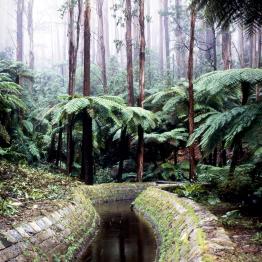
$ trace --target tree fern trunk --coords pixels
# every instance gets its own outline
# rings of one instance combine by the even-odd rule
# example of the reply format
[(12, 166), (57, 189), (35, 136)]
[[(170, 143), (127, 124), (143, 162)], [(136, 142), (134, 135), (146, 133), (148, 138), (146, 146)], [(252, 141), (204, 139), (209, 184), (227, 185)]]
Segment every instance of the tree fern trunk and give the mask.
[(53, 162), (55, 154), (55, 147), (56, 141), (55, 137), (56, 137), (54, 133), (51, 138), (51, 141), (50, 146), (48, 152), (48, 156), (47, 160), (49, 163)]
[(126, 148), (126, 142), (127, 128), (128, 127), (124, 126), (121, 131), (120, 142), (120, 146), (119, 151), (120, 159), (119, 164), (117, 177), (117, 181), (120, 182), (122, 181), (123, 167), (124, 160), (126, 156), (125, 150)]
[(241, 135), (240, 134), (236, 135), (236, 136), (234, 140), (234, 147), (232, 156), (231, 161), (230, 169), (229, 172), (229, 176), (233, 176), (234, 174), (237, 163), (238, 158), (240, 150), (241, 139)]
[(93, 152), (93, 148), (92, 119), (88, 114), (88, 113), (84, 112), (83, 117), (83, 128), (82, 149), (82, 159), (81, 176), (81, 180), (82, 180), (87, 184), (92, 185), (94, 182), (94, 163)]
[(67, 173), (69, 176), (72, 172), (73, 155), (73, 151), (72, 147), (73, 143), (73, 134), (72, 136), (73, 130), (72, 123), (72, 119), (70, 116), (68, 120), (67, 135), (67, 157), (66, 161), (67, 165)]
[(58, 137), (58, 141), (56, 155), (56, 165), (58, 168), (61, 157), (62, 143), (62, 139), (63, 129), (61, 128), (62, 126), (62, 124), (60, 120), (59, 126), (60, 128)]
[(225, 166), (227, 161), (226, 150), (224, 147), (225, 146), (225, 142), (223, 141), (222, 140), (221, 147), (219, 158), (219, 166), (221, 167)]
[(216, 147), (213, 152), (213, 154), (212, 165), (215, 166), (217, 165), (217, 156), (218, 152), (217, 147)]

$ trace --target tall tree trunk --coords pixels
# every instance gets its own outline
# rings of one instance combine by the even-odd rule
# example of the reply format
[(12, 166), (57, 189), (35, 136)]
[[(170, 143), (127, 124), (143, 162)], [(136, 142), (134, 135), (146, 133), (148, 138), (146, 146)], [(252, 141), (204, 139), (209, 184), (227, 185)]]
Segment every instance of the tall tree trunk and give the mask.
[(165, 44), (166, 58), (166, 62), (167, 80), (167, 86), (169, 86), (171, 85), (170, 68), (170, 50), (169, 43), (170, 45), (169, 27), (169, 22), (168, 5), (168, 0), (164, 0), (164, 21), (165, 39)]
[(222, 56), (224, 67), (225, 70), (230, 69), (232, 64), (231, 51), (231, 35), (229, 31), (229, 29), (222, 31)]
[[(139, 0), (139, 13), (140, 35), (140, 45), (139, 66), (139, 106), (143, 108), (144, 97), (145, 77), (145, 44), (144, 23), (144, 0)], [(138, 137), (137, 168), (137, 181), (142, 182), (143, 177), (144, 159), (144, 131), (141, 125), (139, 125), (138, 128)]]
[(175, 3), (175, 10), (176, 26), (175, 30), (176, 42), (175, 55), (176, 53), (176, 66), (177, 78), (180, 79), (181, 77), (185, 77), (184, 67), (183, 60), (184, 62), (183, 56), (185, 56), (183, 45), (182, 33), (181, 24), (181, 8), (182, 8), (181, 4), (181, 0), (176, 0)]
[(97, 6), (98, 22), (98, 40), (100, 53), (100, 57), (102, 73), (102, 78), (103, 84), (104, 94), (107, 94), (108, 92), (107, 82), (106, 59), (104, 37), (104, 32), (103, 13), (103, 8), (104, 0), (97, 0), (96, 2)]
[[(68, 53), (69, 59), (69, 71), (68, 94), (69, 96), (73, 96), (75, 91), (75, 80), (77, 64), (77, 57), (79, 46), (80, 29), (82, 9), (83, 1), (79, 0), (77, 1), (78, 11), (78, 15), (76, 23), (76, 38), (75, 35), (75, 22), (74, 15), (75, 11), (74, 4), (75, 6), (74, 0), (69, 0), (69, 8), (68, 12), (69, 16), (68, 33), (69, 41), (69, 49)], [(72, 118), (70, 117), (68, 118), (67, 137), (67, 173), (69, 176), (72, 172), (73, 166), (73, 157), (74, 159), (73, 152), (74, 152), (73, 145), (74, 147), (73, 138), (73, 127)]]
[(216, 35), (215, 30), (214, 23), (210, 24), (211, 23), (206, 23), (206, 46), (207, 50), (206, 54), (206, 58), (209, 62), (215, 72), (217, 70), (217, 66), (216, 49)]
[(252, 43), (251, 47), (252, 47), (250, 51), (252, 52), (252, 61), (251, 66), (252, 68), (256, 68), (257, 66), (257, 57), (256, 50), (256, 46), (257, 40), (256, 42), (257, 36), (257, 35), (255, 32), (252, 36)]
[(18, 0), (17, 3), (17, 18), (16, 16), (17, 22), (16, 26), (17, 28), (17, 46), (16, 57), (17, 61), (23, 61), (24, 49), (24, 45), (23, 47), (24, 42), (23, 31), (23, 23), (24, 5), (24, 0)]
[(163, 2), (163, 0), (159, 0), (160, 9), (159, 18), (159, 28), (160, 32), (159, 43), (159, 50), (160, 66), (160, 71), (163, 76), (164, 66), (164, 52), (163, 41), (164, 37), (163, 24), (163, 16), (161, 12), (162, 12)]
[(133, 78), (133, 74), (132, 47), (132, 17), (131, 0), (126, 0), (126, 45), (127, 65), (127, 74), (128, 94), (128, 102), (129, 106), (134, 106), (134, 95)]
[(103, 15), (104, 26), (105, 46), (106, 62), (107, 64), (110, 58), (110, 49), (109, 34), (109, 5), (108, 7), (109, 2), (110, 1), (106, 0), (104, 2), (103, 8), (103, 12), (104, 16)]
[(244, 68), (245, 66), (244, 53), (245, 55), (244, 48), (244, 34), (242, 26), (238, 29), (238, 34), (239, 50), (240, 64), (241, 68)]
[[(94, 169), (93, 146), (93, 142), (92, 123), (92, 119), (86, 111), (83, 112), (83, 123), (82, 146), (82, 157), (81, 178), (88, 184), (93, 184), (94, 180)], [(90, 0), (85, 0), (84, 27), (84, 72), (83, 95), (86, 96), (90, 96), (91, 89), (90, 86), (90, 49), (91, 29), (90, 25), (91, 11), (91, 7)]]
[[(189, 96), (189, 112), (188, 116), (189, 126), (189, 135), (193, 134), (194, 130), (194, 101), (193, 80), (193, 72), (194, 52), (195, 28), (196, 18), (196, 10), (194, 6), (192, 6), (191, 9), (191, 14), (190, 35), (189, 55), (188, 62), (188, 72), (189, 90), (188, 88)], [(196, 178), (196, 168), (195, 151), (195, 147), (193, 143), (189, 148), (190, 158), (190, 168), (189, 179), (193, 182)]]
[(148, 19), (147, 24), (147, 42), (148, 58), (147, 64), (148, 62), (148, 78), (149, 86), (151, 86), (151, 9), (150, 0), (147, 0), (147, 15)]
[(259, 29), (258, 34), (258, 67), (261, 68), (262, 66), (262, 50), (261, 52), (262, 46), (262, 29)]
[(29, 67), (30, 69), (34, 69), (34, 37), (33, 20), (33, 12), (34, 0), (29, 0), (28, 4), (27, 13), (28, 24), (27, 28), (29, 37)]

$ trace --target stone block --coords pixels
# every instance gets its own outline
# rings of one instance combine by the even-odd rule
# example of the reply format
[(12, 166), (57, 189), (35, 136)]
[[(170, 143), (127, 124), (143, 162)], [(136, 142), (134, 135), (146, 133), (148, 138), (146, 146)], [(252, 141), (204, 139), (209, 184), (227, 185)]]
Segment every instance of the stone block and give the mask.
[(30, 221), (29, 226), (37, 233), (41, 231), (41, 228), (37, 225), (35, 221), (31, 222)]

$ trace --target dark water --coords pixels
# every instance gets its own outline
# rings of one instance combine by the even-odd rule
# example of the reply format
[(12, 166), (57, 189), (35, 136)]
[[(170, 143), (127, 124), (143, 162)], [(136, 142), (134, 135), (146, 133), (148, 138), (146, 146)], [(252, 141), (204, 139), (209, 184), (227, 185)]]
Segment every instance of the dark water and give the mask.
[(101, 228), (93, 242), (86, 252), (85, 257), (80, 261), (91, 262), (150, 262), (155, 260), (156, 252), (156, 242), (153, 231), (143, 219), (130, 210), (130, 202), (122, 202), (109, 203), (97, 206), (97, 210), (101, 217)]

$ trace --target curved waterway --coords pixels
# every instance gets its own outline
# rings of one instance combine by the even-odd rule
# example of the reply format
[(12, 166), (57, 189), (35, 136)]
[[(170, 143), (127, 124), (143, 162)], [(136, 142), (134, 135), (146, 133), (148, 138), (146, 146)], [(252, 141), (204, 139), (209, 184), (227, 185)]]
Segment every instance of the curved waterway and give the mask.
[(101, 226), (94, 240), (86, 251), (84, 256), (80, 261), (87, 262), (150, 262), (155, 261), (156, 255), (156, 248), (157, 250), (156, 242), (153, 230), (145, 220), (130, 209), (130, 202), (124, 201), (115, 202), (97, 205), (96, 208), (101, 218)]

